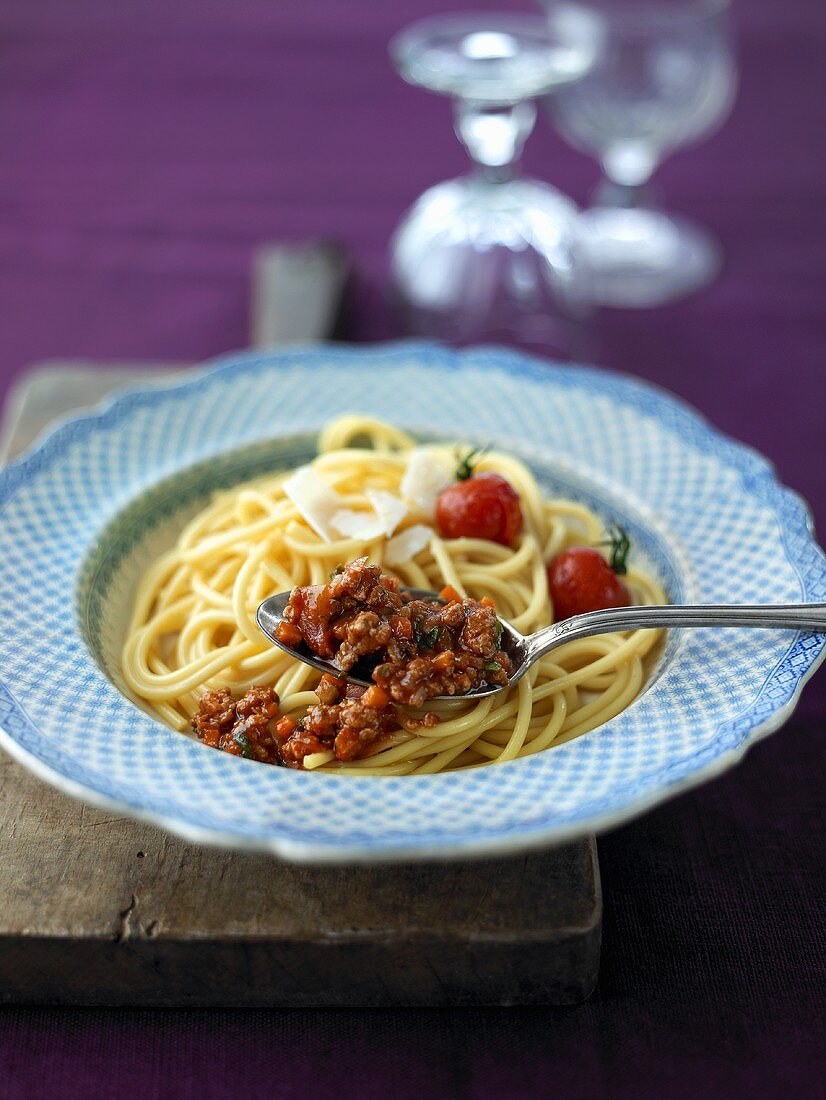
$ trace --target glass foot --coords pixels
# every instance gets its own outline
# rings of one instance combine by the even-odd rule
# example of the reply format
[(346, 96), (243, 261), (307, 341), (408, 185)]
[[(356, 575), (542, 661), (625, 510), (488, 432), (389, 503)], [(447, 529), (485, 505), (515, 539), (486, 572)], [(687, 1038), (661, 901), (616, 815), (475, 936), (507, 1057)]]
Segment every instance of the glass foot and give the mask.
[(688, 221), (650, 210), (613, 207), (594, 207), (581, 215), (580, 223), (583, 254), (590, 270), (594, 303), (599, 305), (632, 308), (654, 307), (674, 301), (695, 291), (712, 281), (719, 271), (722, 260), (721, 249), (715, 239), (700, 227)]

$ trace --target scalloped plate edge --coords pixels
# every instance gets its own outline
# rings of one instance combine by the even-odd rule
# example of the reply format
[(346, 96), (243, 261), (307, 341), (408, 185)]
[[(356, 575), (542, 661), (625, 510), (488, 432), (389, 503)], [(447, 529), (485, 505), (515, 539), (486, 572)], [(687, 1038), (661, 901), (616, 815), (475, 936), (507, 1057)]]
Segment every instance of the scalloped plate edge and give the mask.
[(806, 683), (826, 658), (825, 648), (801, 678), (791, 699), (763, 723), (750, 731), (740, 744), (717, 757), (702, 768), (608, 814), (593, 816), (568, 828), (558, 827), (468, 843), (376, 849), (305, 844), (283, 839), (253, 839), (189, 824), (176, 818), (141, 810), (67, 778), (24, 748), (0, 725), (0, 746), (31, 773), (73, 798), (162, 829), (188, 842), (222, 848), (266, 853), (293, 863), (322, 864), (367, 863), (373, 864), (441, 860), (479, 859), (520, 854), (533, 850), (561, 846), (593, 833), (602, 833), (625, 824), (677, 796), (723, 774), (741, 761), (753, 746), (785, 724), (793, 714)]

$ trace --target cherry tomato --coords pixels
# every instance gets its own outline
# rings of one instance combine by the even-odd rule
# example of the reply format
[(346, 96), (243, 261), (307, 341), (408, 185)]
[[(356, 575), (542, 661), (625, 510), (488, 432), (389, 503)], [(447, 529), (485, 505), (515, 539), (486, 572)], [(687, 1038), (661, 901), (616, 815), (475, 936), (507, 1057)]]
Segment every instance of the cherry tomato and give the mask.
[(627, 606), (631, 601), (629, 592), (625, 584), (597, 550), (590, 547), (574, 547), (560, 553), (548, 563), (547, 572), (549, 589), (554, 609), (555, 621), (560, 621), (582, 613), (603, 609)]
[(440, 532), (444, 538), (468, 537), (485, 539), (511, 548), (523, 525), (523, 518), (518, 494), (506, 479), (493, 472), (485, 472), (459, 481), (443, 490), (437, 500), (436, 517)]

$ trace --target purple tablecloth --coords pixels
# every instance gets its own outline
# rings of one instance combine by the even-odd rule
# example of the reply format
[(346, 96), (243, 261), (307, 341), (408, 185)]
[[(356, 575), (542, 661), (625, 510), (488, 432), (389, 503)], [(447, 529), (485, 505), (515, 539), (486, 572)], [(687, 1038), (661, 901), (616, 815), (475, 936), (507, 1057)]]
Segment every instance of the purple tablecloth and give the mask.
[[(397, 334), (382, 305), (386, 241), (401, 212), (425, 186), (464, 168), (445, 102), (401, 84), (385, 58), (386, 39), (408, 20), (438, 9), (495, 6), (473, 0), (113, 0), (4, 0), (0, 20), (0, 393), (12, 375), (44, 357), (199, 359), (242, 345), (247, 338), (249, 255), (260, 240), (334, 234), (350, 245), (357, 267), (350, 336), (368, 340)], [(606, 897), (605, 948), (600, 986), (590, 1003), (568, 1011), (158, 1013), (7, 1009), (0, 1012), (0, 1092), (5, 1096), (310, 1096), (816, 1096), (822, 980), (822, 737), (826, 706), (826, 672), (812, 681), (788, 730), (757, 747), (736, 771), (608, 836), (600, 844)], [(822, 528), (826, 523), (825, 437), (826, 235), (826, 7), (821, 0), (741, 0), (742, 90), (729, 124), (701, 148), (679, 152), (657, 176), (669, 204), (711, 226), (725, 244), (727, 267), (715, 287), (671, 309), (603, 316), (596, 356), (601, 363), (657, 381), (694, 403), (722, 428), (771, 456), (784, 480), (808, 497)], [(530, 142), (525, 165), (584, 201), (596, 179), (596, 166), (541, 127)]]

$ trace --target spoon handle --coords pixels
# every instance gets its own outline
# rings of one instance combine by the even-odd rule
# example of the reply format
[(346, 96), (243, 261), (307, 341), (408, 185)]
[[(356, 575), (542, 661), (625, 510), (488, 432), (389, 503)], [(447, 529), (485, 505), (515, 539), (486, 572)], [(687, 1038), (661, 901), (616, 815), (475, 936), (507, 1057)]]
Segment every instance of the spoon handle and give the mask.
[(537, 631), (528, 638), (530, 660), (535, 661), (561, 644), (570, 640), (611, 632), (645, 628), (696, 627), (742, 627), (818, 631), (826, 631), (826, 603), (764, 605), (687, 605), (637, 606), (596, 611), (576, 616)]

